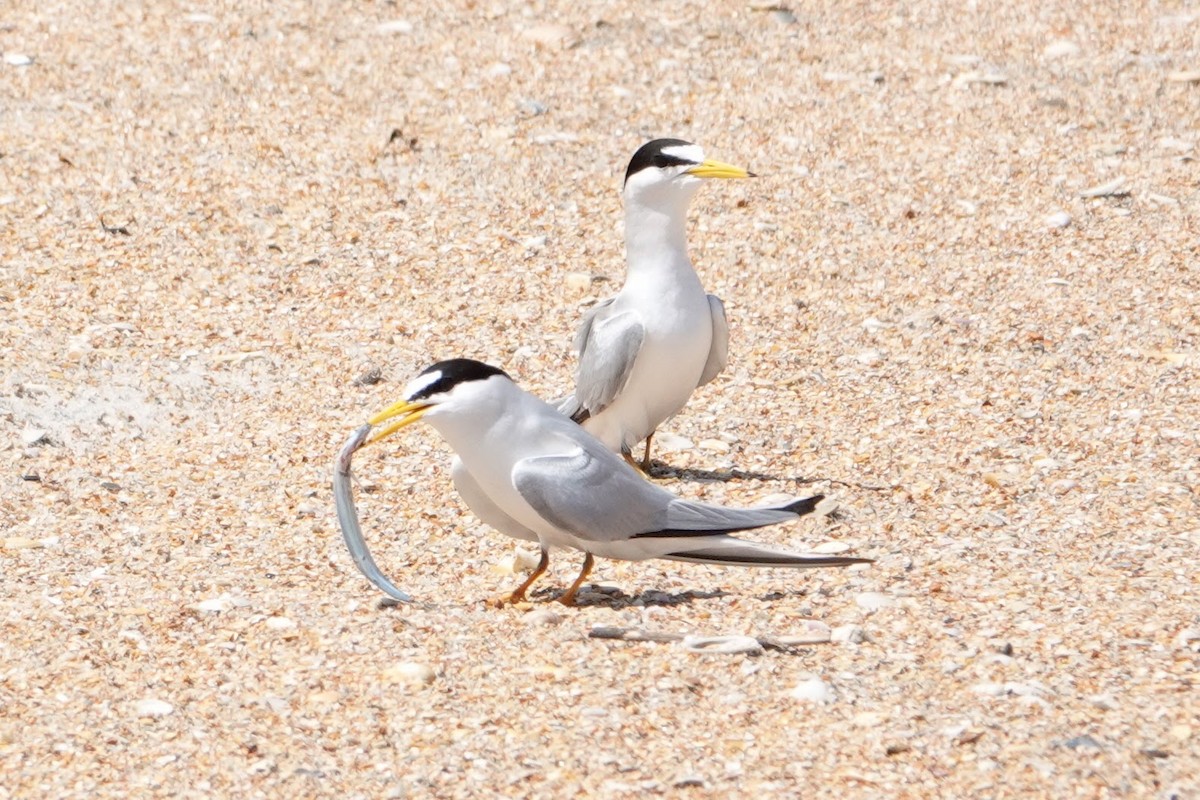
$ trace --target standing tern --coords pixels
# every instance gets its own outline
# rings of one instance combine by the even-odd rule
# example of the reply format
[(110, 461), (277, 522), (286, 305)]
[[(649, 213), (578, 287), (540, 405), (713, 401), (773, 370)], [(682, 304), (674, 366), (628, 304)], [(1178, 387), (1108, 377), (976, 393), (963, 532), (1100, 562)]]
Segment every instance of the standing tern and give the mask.
[(560, 410), (630, 462), (633, 445), (646, 440), (642, 471), (649, 471), (651, 439), (657, 427), (682, 409), (694, 390), (710, 381), (726, 367), (729, 332), (722, 300), (705, 292), (687, 253), (686, 210), (704, 178), (753, 178), (745, 169), (706, 158), (700, 146), (678, 139), (657, 139), (638, 148), (628, 166), (623, 187), (627, 270), (626, 281), (618, 295), (599, 303), (587, 312), (573, 343), (579, 354), (575, 392), (560, 403)]
[(455, 451), (454, 483), (471, 510), (510, 537), (538, 542), (541, 554), (538, 566), (520, 586), (497, 602), (521, 602), (530, 586), (547, 569), (551, 547), (569, 547), (586, 553), (580, 575), (559, 600), (571, 606), (593, 565), (595, 556), (634, 561), (655, 558), (722, 565), (805, 568), (845, 566), (871, 561), (863, 558), (800, 554), (733, 537), (729, 534), (791, 520), (811, 513), (822, 498), (821, 494), (774, 507), (732, 508), (684, 500), (640, 477), (601, 441), (539, 399), (519, 388), (503, 370), (471, 359), (453, 359), (432, 364), (407, 385), (403, 399), (370, 418), (370, 426), (385, 425), (368, 440), (374, 443), (419, 420), (427, 420)]

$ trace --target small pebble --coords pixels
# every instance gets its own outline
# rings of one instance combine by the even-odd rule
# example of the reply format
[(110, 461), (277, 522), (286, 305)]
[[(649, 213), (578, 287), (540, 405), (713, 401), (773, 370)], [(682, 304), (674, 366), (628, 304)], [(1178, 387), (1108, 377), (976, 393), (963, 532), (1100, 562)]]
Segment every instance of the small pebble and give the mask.
[(1070, 214), (1061, 210), (1048, 215), (1045, 219), (1046, 226), (1052, 228), (1064, 228), (1069, 226), (1072, 222), (1072, 218)]
[(883, 355), (880, 350), (868, 350), (862, 351), (855, 355), (855, 360), (866, 366), (878, 366), (883, 363), (884, 359)]
[(413, 24), (407, 20), (399, 19), (379, 24), (376, 28), (376, 32), (383, 34), (388, 34), (399, 33), (405, 34), (413, 32)]
[(951, 738), (954, 745), (960, 745), (971, 744), (979, 740), (984, 734), (984, 729), (976, 728), (966, 725), (959, 727)]
[(883, 608), (892, 607), (896, 605), (896, 599), (881, 592), (866, 592), (856, 595), (855, 600), (857, 605), (865, 610), (873, 612)]
[(5, 550), (19, 550), (35, 548), (40, 546), (40, 543), (36, 540), (25, 537), (16, 536), (14, 537), (8, 537), (3, 540), (3, 546)]
[(1157, 143), (1160, 148), (1183, 154), (1189, 153), (1194, 149), (1195, 145), (1192, 141), (1175, 137), (1168, 136), (1161, 139)]
[(862, 644), (866, 639), (866, 635), (864, 629), (860, 626), (852, 624), (845, 624), (832, 629), (831, 634), (831, 641), (836, 642), (844, 642), (854, 644)]
[(564, 25), (550, 24), (541, 24), (522, 31), (521, 36), (539, 47), (569, 49), (577, 45), (579, 41), (572, 29)]
[(1192, 642), (1200, 641), (1200, 628), (1188, 628), (1179, 632), (1175, 638), (1175, 645), (1182, 648), (1190, 646)]
[(1080, 192), (1080, 197), (1087, 198), (1112, 197), (1129, 195), (1129, 191), (1126, 187), (1127, 181), (1124, 176), (1119, 176), (1113, 180), (1091, 187)]
[(266, 619), (265, 624), (267, 628), (274, 630), (284, 630), (296, 628), (296, 623), (288, 617), (275, 616)]
[(136, 707), (136, 713), (137, 717), (159, 718), (169, 715), (174, 712), (174, 706), (170, 703), (162, 700), (151, 698), (146, 698), (137, 702)]
[(963, 86), (976, 84), (991, 85), (1002, 85), (1007, 83), (1008, 79), (1007, 75), (999, 70), (988, 69), (986, 70), (973, 70), (966, 72), (960, 74), (953, 79), (953, 84), (957, 86)]
[(836, 554), (845, 552), (850, 549), (850, 545), (844, 542), (832, 541), (825, 541), (811, 548), (811, 552), (822, 554)]
[(679, 435), (663, 431), (659, 431), (655, 435), (653, 442), (653, 448), (655, 452), (680, 452), (693, 449), (697, 446), (691, 440)]
[(1157, 205), (1164, 206), (1177, 206), (1180, 202), (1177, 198), (1157, 193), (1149, 193), (1144, 197), (1151, 202)]
[(1180, 71), (1175, 71), (1168, 74), (1167, 79), (1172, 82), (1193, 83), (1200, 83), (1200, 70), (1184, 70)]
[(1102, 750), (1103, 746), (1095, 739), (1089, 735), (1083, 735), (1075, 737), (1064, 742), (1065, 747), (1075, 750), (1079, 749)]
[(1047, 45), (1043, 52), (1046, 57), (1051, 58), (1059, 58), (1075, 56), (1079, 54), (1080, 50), (1079, 46), (1073, 42), (1065, 40), (1057, 40)]
[(549, 110), (549, 106), (543, 102), (533, 99), (521, 99), (518, 104), (521, 111), (528, 116), (540, 116), (546, 114)]
[(540, 561), (540, 551), (523, 549), (518, 548), (514, 553), (514, 569), (524, 572), (529, 572), (535, 569), (538, 565)]
[(593, 281), (592, 276), (586, 273), (576, 272), (569, 272), (563, 277), (564, 285), (569, 289), (579, 292), (585, 291), (591, 288)]
[(48, 434), (46, 430), (35, 428), (26, 428), (21, 435), (22, 444), (29, 447), (47, 442)]
[(682, 640), (681, 644), (688, 652), (706, 654), (744, 654), (757, 655), (763, 652), (763, 646), (753, 637), (737, 635), (711, 637), (687, 636)]
[(701, 449), (712, 452), (729, 452), (731, 448), (729, 444), (717, 439), (702, 439), (697, 446)]
[(335, 690), (327, 690), (313, 692), (307, 695), (305, 700), (308, 705), (321, 706), (329, 705), (337, 702), (340, 698), (340, 693)]
[(562, 616), (551, 609), (547, 608), (542, 608), (530, 612), (524, 616), (522, 621), (526, 624), (531, 626), (542, 625), (556, 625), (562, 621)]
[(416, 662), (405, 662), (386, 668), (381, 672), (381, 676), (385, 682), (393, 684), (428, 685), (434, 682), (437, 677), (435, 670), (427, 664)]
[(798, 684), (791, 692), (791, 696), (795, 699), (807, 702), (826, 704), (835, 701), (835, 695), (831, 687), (820, 678), (814, 677)]
[(9, 65), (18, 67), (31, 65), (33, 62), (33, 58), (22, 53), (4, 53), (4, 62)]
[(840, 507), (840, 503), (834, 498), (827, 497), (818, 503), (813, 512), (818, 516), (828, 516)]
[(245, 607), (249, 605), (249, 601), (242, 598), (234, 598), (227, 594), (223, 594), (217, 597), (206, 599), (194, 605), (193, 608), (199, 611), (209, 613), (220, 613), (225, 612), (235, 607)]
[(382, 369), (378, 367), (370, 367), (358, 376), (352, 381), (352, 385), (357, 387), (370, 386), (375, 385), (383, 381)]
[(818, 620), (803, 620), (802, 629), (788, 634), (775, 637), (780, 644), (790, 647), (800, 645), (828, 643), (832, 637), (832, 631), (829, 625)]

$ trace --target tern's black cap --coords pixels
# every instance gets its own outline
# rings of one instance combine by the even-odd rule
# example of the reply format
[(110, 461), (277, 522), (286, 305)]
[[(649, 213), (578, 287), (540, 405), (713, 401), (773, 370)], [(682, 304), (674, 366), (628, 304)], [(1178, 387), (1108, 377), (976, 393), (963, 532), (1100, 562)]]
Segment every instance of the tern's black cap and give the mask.
[(663, 151), (668, 149), (682, 147), (694, 147), (692, 143), (684, 140), (671, 138), (664, 138), (651, 141), (641, 146), (634, 154), (629, 164), (625, 177), (625, 183), (633, 175), (649, 167), (662, 168), (673, 166), (694, 165), (699, 162)]
[(503, 370), (473, 359), (457, 358), (438, 362), (426, 368), (417, 377), (428, 376), (431, 380), (407, 399), (411, 402), (450, 391), (456, 386), (465, 382), (484, 380), (497, 375), (509, 377)]

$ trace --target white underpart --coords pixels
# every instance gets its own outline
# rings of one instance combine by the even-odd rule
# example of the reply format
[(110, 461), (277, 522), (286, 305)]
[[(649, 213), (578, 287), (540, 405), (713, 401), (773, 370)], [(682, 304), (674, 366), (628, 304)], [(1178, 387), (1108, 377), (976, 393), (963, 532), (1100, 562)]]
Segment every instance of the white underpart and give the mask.
[[(626, 385), (610, 405), (584, 422), (584, 427), (611, 449), (628, 451), (683, 408), (697, 386), (710, 351), (713, 332), (707, 297), (687, 253), (686, 216), (688, 207), (702, 180), (683, 174), (664, 180), (660, 169), (648, 169), (631, 176), (625, 190), (626, 281), (613, 306), (613, 314), (631, 310), (638, 312), (646, 331), (643, 345)], [(665, 148), (666, 153), (702, 162), (704, 153), (696, 146)]]

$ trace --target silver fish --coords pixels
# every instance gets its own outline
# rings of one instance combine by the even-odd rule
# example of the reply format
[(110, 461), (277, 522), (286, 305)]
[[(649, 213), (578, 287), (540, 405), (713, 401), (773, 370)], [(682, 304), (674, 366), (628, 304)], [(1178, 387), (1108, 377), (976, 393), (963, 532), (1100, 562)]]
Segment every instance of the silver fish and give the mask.
[(400, 602), (413, 602), (412, 597), (395, 586), (381, 571), (372, 557), (363, 536), (353, 498), (351, 483), (351, 460), (353, 455), (366, 441), (372, 429), (371, 425), (365, 424), (354, 431), (338, 453), (333, 478), (333, 491), (338, 519), (345, 542), (356, 565), (363, 575), (384, 593)]

